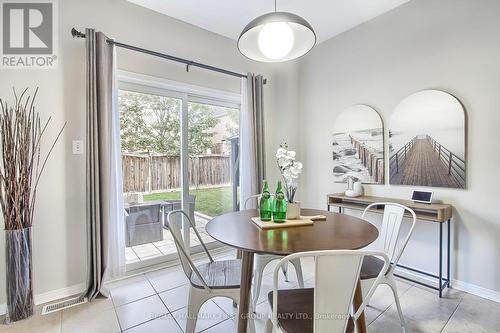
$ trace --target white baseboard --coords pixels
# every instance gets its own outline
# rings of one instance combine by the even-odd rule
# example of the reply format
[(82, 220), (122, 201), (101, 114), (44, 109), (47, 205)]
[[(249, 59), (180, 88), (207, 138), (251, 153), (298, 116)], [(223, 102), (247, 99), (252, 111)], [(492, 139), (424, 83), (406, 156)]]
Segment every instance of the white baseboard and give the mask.
[(452, 288), (466, 292), (480, 297), (494, 301), (500, 303), (500, 292), (485, 288), (472, 284), (457, 280), (452, 280)]
[[(77, 295), (85, 291), (85, 287), (86, 287), (85, 283), (75, 285), (42, 293), (34, 295), (34, 299), (35, 305), (38, 305), (59, 300), (68, 297)], [(0, 304), (0, 315), (6, 314), (6, 303), (2, 303), (4, 304)]]
[[(500, 292), (489, 289), (472, 284), (463, 281), (451, 279), (451, 288), (454, 289), (466, 292), (470, 294), (490, 300), (500, 303)], [(418, 281), (437, 286), (437, 280), (435, 279), (405, 270), (400, 269), (396, 269), (396, 273), (410, 277)]]

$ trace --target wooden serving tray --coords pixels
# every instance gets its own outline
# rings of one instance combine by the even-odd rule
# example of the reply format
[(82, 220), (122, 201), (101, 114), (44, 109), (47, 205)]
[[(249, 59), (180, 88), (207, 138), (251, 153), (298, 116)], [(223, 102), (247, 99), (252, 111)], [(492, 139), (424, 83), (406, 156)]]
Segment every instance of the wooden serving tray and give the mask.
[(317, 216), (301, 216), (300, 219), (288, 220), (282, 223), (276, 223), (272, 221), (261, 221), (260, 217), (252, 217), (251, 219), (259, 228), (264, 229), (283, 228), (288, 227), (292, 227), (312, 225), (316, 221), (326, 220), (326, 216), (319, 215)]

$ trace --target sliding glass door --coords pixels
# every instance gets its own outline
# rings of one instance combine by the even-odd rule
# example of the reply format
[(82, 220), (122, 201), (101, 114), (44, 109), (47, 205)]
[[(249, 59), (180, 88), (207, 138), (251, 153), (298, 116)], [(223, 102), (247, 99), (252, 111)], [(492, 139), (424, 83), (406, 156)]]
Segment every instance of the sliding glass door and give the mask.
[[(238, 158), (239, 104), (232, 100), (183, 91), (120, 81), (119, 102), (121, 118), (121, 136), (124, 200), (126, 219), (126, 247), (127, 269), (133, 269), (169, 260), (177, 257), (175, 245), (164, 219), (170, 210), (183, 209), (194, 221), (204, 241), (210, 245), (214, 242), (205, 231), (205, 225), (214, 216), (237, 209), (238, 203)], [(185, 220), (185, 233), (191, 235), (190, 240), (192, 251), (198, 250), (201, 246), (193, 231), (188, 228)]]
[[(239, 130), (239, 109), (238, 105), (196, 97), (190, 97), (188, 104), (187, 120), (188, 148), (189, 209), (193, 209), (197, 228), (204, 243), (213, 241), (205, 231), (205, 224), (215, 216), (232, 211), (237, 209), (238, 185), (236, 179), (237, 148), (236, 148)], [(196, 238), (192, 245), (200, 244)]]

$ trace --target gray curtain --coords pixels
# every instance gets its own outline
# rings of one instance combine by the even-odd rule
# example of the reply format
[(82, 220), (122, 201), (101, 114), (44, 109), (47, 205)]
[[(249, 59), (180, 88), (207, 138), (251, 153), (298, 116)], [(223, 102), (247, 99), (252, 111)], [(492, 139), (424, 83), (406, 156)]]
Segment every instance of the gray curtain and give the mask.
[(115, 75), (115, 54), (114, 45), (108, 43), (105, 35), (92, 29), (86, 29), (86, 43), (87, 69), (86, 86), (87, 96), (86, 131), (86, 199), (87, 236), (88, 244), (88, 263), (87, 296), (91, 301), (101, 292), (105, 276), (113, 276), (118, 275), (122, 266), (124, 267), (124, 241), (125, 235), (124, 228), (123, 203), (119, 131), (119, 114), (117, 108), (117, 103)]
[(248, 73), (246, 78), (242, 78), (241, 87), (241, 92), (242, 98), (241, 105), (240, 138), (240, 182), (241, 202), (245, 202), (248, 197), (260, 193), (262, 186), (262, 182), (265, 178), (265, 146), (264, 123), (263, 83), (264, 79), (262, 75), (256, 75), (252, 73)]

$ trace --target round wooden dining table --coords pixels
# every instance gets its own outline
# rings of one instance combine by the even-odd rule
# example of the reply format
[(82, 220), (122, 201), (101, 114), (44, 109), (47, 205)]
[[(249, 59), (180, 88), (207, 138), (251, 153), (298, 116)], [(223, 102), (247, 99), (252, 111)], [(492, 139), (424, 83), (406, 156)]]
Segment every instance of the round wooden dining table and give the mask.
[[(287, 227), (268, 229), (262, 229), (252, 222), (251, 218), (260, 215), (258, 210), (252, 209), (224, 214), (214, 218), (206, 224), (206, 230), (209, 235), (220, 242), (241, 251), (242, 263), (240, 293), (240, 303), (238, 313), (238, 333), (246, 332), (249, 315), (249, 308), (250, 294), (253, 270), (253, 258), (255, 253), (265, 254), (288, 255), (294, 253), (321, 250), (351, 250), (363, 248), (376, 240), (378, 236), (377, 228), (365, 220), (347, 215), (319, 210), (307, 209), (301, 209), (301, 216), (325, 215), (327, 220), (315, 221), (313, 225)], [(362, 303), (361, 287), (359, 281), (354, 298), (354, 305), (357, 309)], [(356, 323), (359, 332), (366, 332), (365, 315), (361, 315)]]

